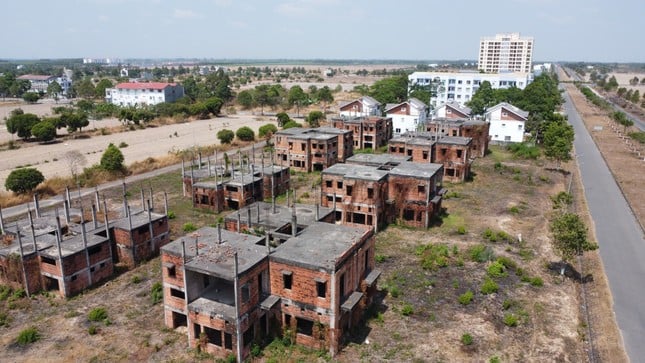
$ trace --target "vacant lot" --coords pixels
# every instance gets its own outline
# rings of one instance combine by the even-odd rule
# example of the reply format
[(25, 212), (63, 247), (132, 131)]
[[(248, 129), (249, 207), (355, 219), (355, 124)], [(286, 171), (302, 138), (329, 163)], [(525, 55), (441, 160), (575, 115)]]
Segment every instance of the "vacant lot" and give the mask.
[[(437, 226), (425, 231), (391, 226), (377, 236), (377, 266), (384, 271), (380, 281), (381, 301), (370, 316), (366, 327), (357, 331), (355, 337), (337, 358), (338, 361), (486, 361), (494, 356), (504, 361), (583, 361), (585, 330), (578, 310), (577, 283), (569, 279), (562, 280), (547, 269), (547, 264), (559, 260), (552, 251), (547, 232), (548, 218), (552, 212), (550, 196), (564, 189), (569, 177), (545, 168), (542, 162), (514, 160), (505, 151), (496, 149), (489, 157), (475, 161), (475, 181), (460, 185), (446, 185), (450, 192), (444, 203), (447, 212)], [(44, 358), (53, 361), (195, 361), (205, 357), (188, 350), (183, 333), (163, 328), (161, 304), (152, 304), (150, 293), (153, 283), (160, 280), (160, 264), (156, 259), (132, 271), (124, 273), (106, 285), (69, 300), (42, 295), (30, 299), (12, 298), (0, 303), (9, 321), (0, 331), (1, 361), (34, 361)], [(178, 173), (150, 180), (154, 190), (170, 192), (170, 208), (178, 217), (170, 222), (174, 237), (181, 235), (181, 225), (188, 221), (201, 225), (216, 223), (219, 215), (192, 210), (188, 198), (182, 198)], [(280, 361), (316, 360), (317, 353), (305, 349), (273, 345), (264, 355)], [(312, 186), (319, 175), (294, 174), (293, 178), (302, 202), (313, 202)], [(42, 335), (41, 340), (25, 347), (14, 344), (19, 331), (34, 325)], [(88, 312), (95, 307), (105, 307), (110, 324), (88, 322)], [(132, 186), (132, 195), (137, 195), (137, 186)]]

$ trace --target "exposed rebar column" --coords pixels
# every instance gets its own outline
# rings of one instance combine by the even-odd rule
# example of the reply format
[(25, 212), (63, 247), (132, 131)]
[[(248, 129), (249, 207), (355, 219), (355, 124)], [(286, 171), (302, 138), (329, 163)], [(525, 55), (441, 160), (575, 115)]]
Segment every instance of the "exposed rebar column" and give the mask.
[(237, 231), (238, 233), (241, 232), (241, 216), (238, 210), (237, 217)]
[(256, 210), (257, 214), (256, 219), (256, 223), (259, 224), (260, 222), (260, 204), (258, 203), (256, 203)]
[(149, 195), (150, 203), (148, 207), (149, 209), (154, 210), (154, 199), (152, 186), (150, 186), (149, 189)]
[(265, 245), (267, 249), (267, 255), (271, 254), (270, 253), (270, 238), (268, 232), (265, 232)]
[(95, 204), (97, 211), (101, 212), (100, 211), (100, 205), (99, 192), (97, 187), (95, 187)]
[(155, 245), (155, 241), (153, 225), (152, 220), (152, 215), (151, 201), (147, 199), (148, 208), (147, 213), (148, 211), (148, 219), (150, 238), (152, 251), (153, 253), (152, 253), (153, 255), (156, 250)]
[(17, 239), (18, 239), (21, 267), (23, 278), (25, 285), (25, 291), (28, 298), (29, 296), (29, 292), (30, 288), (29, 287), (29, 283), (26, 272), (24, 260), (24, 253), (23, 249), (21, 233), (17, 221), (16, 223)]
[(127, 194), (127, 190), (126, 186), (125, 177), (122, 184), (122, 194), (125, 196)]
[(320, 217), (319, 216), (319, 206), (318, 202), (316, 202), (315, 207), (315, 217), (316, 221), (319, 221)]
[(242, 333), (240, 327), (240, 320), (239, 293), (238, 288), (239, 290), (238, 272), (239, 274), (238, 257), (237, 251), (234, 255), (234, 291), (235, 309), (236, 317), (235, 315), (236, 329), (236, 338), (237, 362), (240, 363), (242, 362), (242, 352), (243, 348), (242, 337)]
[(199, 164), (198, 166), (198, 170), (201, 170), (202, 166), (202, 156), (201, 152), (202, 151), (198, 152), (198, 160)]
[(40, 218), (39, 202), (38, 197), (38, 192), (34, 193), (34, 200), (36, 216), (38, 218)]
[(334, 191), (333, 196), (333, 206), (332, 208), (335, 213), (336, 209), (336, 194)]
[(96, 229), (98, 228), (97, 213), (97, 208), (94, 203), (93, 205), (92, 203), (91, 208), (92, 216), (93, 228)]
[(128, 206), (127, 197), (125, 193), (123, 195), (123, 213), (124, 217), (128, 217), (129, 213), (129, 208)]
[(0, 234), (6, 233), (5, 232), (4, 221), (3, 219), (2, 208), (0, 205)]
[(297, 229), (297, 220), (295, 204), (292, 208), (291, 228), (292, 236), (293, 237), (297, 236), (296, 235)]
[(61, 278), (63, 291), (63, 295), (67, 297), (67, 289), (65, 281), (64, 266), (62, 256), (61, 241), (62, 243), (62, 232), (59, 215), (57, 207), (55, 211), (56, 218), (55, 216), (57, 228), (57, 245), (58, 253), (60, 268)]
[(247, 227), (250, 232), (252, 225), (252, 214), (250, 206), (248, 206), (247, 209), (247, 217), (248, 225)]
[[(105, 199), (104, 198), (103, 204), (104, 202), (103, 214), (104, 212), (104, 226), (106, 237), (108, 240), (110, 239), (109, 226), (107, 203)], [(110, 260), (113, 261), (113, 258), (112, 243), (108, 243), (109, 248), (110, 252)]]
[(93, 285), (92, 284), (92, 276), (91, 271), (90, 269), (91, 265), (88, 248), (87, 245), (87, 237), (86, 232), (85, 223), (81, 222), (81, 228), (82, 238), (85, 256), (86, 258), (86, 265), (88, 278), (89, 286)]
[(145, 211), (146, 206), (145, 205), (145, 193), (142, 185), (141, 184), (140, 191), (141, 205), (142, 211)]
[(129, 205), (127, 208), (128, 213), (127, 214), (129, 230), (129, 235), (132, 248), (132, 255), (133, 265), (136, 265), (135, 252), (136, 254), (135, 243), (133, 236), (133, 231), (131, 211)]
[[(187, 279), (185, 271), (186, 257), (186, 252), (185, 243), (182, 238), (181, 243), (181, 251), (182, 265), (181, 267), (183, 271), (182, 274), (183, 278), (184, 296), (184, 305), (187, 309), (189, 300), (187, 285)], [(187, 324), (190, 324), (190, 314), (188, 314), (188, 311), (184, 311), (188, 320)], [(191, 339), (190, 334), (192, 329), (188, 329), (189, 332), (188, 337), (189, 344)]]
[(255, 165), (256, 164), (255, 155), (255, 144), (253, 144), (252, 147), (252, 165)]
[[(70, 223), (70, 211), (68, 202), (65, 199), (63, 202), (64, 207), (64, 211), (65, 219), (67, 223)], [(81, 223), (82, 221), (82, 216), (81, 218)]]
[(194, 239), (195, 247), (195, 253), (197, 257), (199, 254), (199, 250), (198, 235), (197, 233), (194, 234), (195, 240)]
[(211, 163), (210, 156), (211, 155), (207, 156), (207, 163), (208, 173), (208, 177), (212, 176), (211, 175)]
[(289, 207), (290, 205), (290, 193), (288, 188), (286, 191), (286, 206)]
[(264, 150), (261, 154), (261, 166), (263, 170), (265, 166), (264, 159)]
[(164, 213), (167, 217), (168, 213), (168, 203), (167, 192), (164, 191)]
[(272, 213), (276, 214), (276, 204), (275, 185), (275, 180), (274, 182), (275, 176), (273, 172), (273, 168), (272, 166), (271, 179), (271, 189), (272, 209)]
[(296, 189), (295, 188), (293, 189), (292, 190), (293, 193), (292, 204), (295, 206), (297, 198), (296, 195)]
[(221, 244), (222, 242), (221, 228), (221, 224), (219, 222), (217, 225), (218, 240), (218, 244)]
[(31, 232), (33, 245), (34, 251), (36, 254), (37, 250), (37, 244), (36, 240), (35, 229), (33, 224), (33, 220), (32, 216), (31, 211), (28, 206), (28, 217), (30, 225)]
[(66, 186), (65, 189), (65, 197), (69, 205), (71, 206), (71, 199), (70, 190), (68, 186)]

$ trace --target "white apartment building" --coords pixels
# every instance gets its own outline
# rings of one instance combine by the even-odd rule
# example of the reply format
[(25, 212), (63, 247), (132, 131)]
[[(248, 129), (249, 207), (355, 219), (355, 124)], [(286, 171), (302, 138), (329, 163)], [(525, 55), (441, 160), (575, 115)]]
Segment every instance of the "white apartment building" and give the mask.
[(492, 142), (522, 142), (524, 138), (525, 128), (525, 124), (528, 118), (529, 113), (518, 108), (508, 103), (502, 102), (488, 109), (484, 116), (485, 120), (490, 123), (489, 134)]
[(38, 75), (28, 74), (17, 77), (18, 80), (28, 80), (30, 83), (30, 87), (29, 91), (39, 93), (47, 93), (47, 89), (52, 82), (56, 81), (60, 85), (62, 89), (61, 96), (65, 94), (66, 96), (72, 85), (72, 71), (65, 69), (63, 73), (60, 77), (48, 75)]
[(386, 117), (392, 119), (393, 133), (395, 135), (399, 135), (403, 133), (416, 131), (420, 129), (425, 131), (425, 125), (427, 114), (427, 106), (419, 100), (415, 98), (410, 98), (409, 100), (398, 104), (388, 104), (385, 109)]
[(507, 33), (503, 34), (497, 34), (492, 37), (482, 37), (480, 43), (478, 65), (478, 70), (488, 73), (519, 72), (528, 73), (532, 71), (532, 60), (534, 41), (533, 37), (521, 37), (519, 33)]
[(531, 80), (530, 73), (510, 73), (488, 74), (470, 71), (468, 72), (414, 72), (408, 76), (408, 86), (416, 85), (436, 87), (436, 96), (432, 97), (430, 101), (432, 109), (450, 102), (456, 102), (463, 106), (470, 100), (479, 87), (482, 82), (488, 81), (493, 89), (516, 87), (523, 90)]
[(106, 102), (121, 106), (154, 105), (166, 102), (173, 102), (184, 96), (184, 87), (176, 83), (171, 83), (151, 82), (149, 83), (120, 83), (114, 88), (110, 88), (106, 89)]

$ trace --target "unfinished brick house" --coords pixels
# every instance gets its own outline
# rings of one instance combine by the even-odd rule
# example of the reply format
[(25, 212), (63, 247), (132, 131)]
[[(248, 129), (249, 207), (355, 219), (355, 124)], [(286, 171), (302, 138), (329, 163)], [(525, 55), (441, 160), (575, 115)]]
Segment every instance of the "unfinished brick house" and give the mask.
[(435, 162), (443, 164), (444, 168), (443, 180), (451, 182), (463, 182), (470, 176), (470, 172), (472, 161), (470, 156), (472, 139), (464, 137), (457, 137), (447, 136), (438, 140), (435, 145)]
[(437, 118), (427, 123), (427, 131), (439, 138), (446, 136), (451, 136), (468, 137), (472, 139), (471, 147), (471, 155), (473, 158), (480, 157), (484, 157), (488, 151), (488, 147), (490, 139), (489, 132), (489, 124), (485, 121), (465, 119), (455, 119)]
[[(221, 358), (234, 354), (241, 362), (249, 356), (251, 344), (269, 341), (273, 337), (288, 333), (295, 342), (317, 349), (326, 349), (333, 355), (339, 350), (349, 329), (359, 323), (364, 311), (372, 301), (380, 271), (374, 269), (374, 235), (372, 230), (319, 222), (313, 220), (313, 207), (309, 206), (308, 217), (298, 222), (293, 221), (293, 211), (283, 206), (275, 206), (265, 203), (258, 208), (253, 205), (246, 207), (251, 211), (261, 211), (250, 218), (255, 221), (258, 216), (267, 236), (256, 236), (250, 233), (240, 233), (218, 228), (205, 227), (164, 247), (162, 253), (165, 323), (169, 327), (187, 326), (190, 347), (198, 347)], [(227, 217), (227, 227), (237, 228), (236, 223), (230, 224)], [(298, 206), (301, 212), (307, 206)]]
[(332, 126), (339, 129), (350, 130), (353, 134), (354, 149), (376, 149), (385, 145), (392, 138), (393, 132), (392, 119), (390, 118), (375, 116), (366, 116), (368, 117), (346, 118), (333, 118), (331, 121)]
[(167, 215), (152, 212), (151, 209), (147, 209), (136, 211), (129, 211), (125, 216), (110, 222), (111, 234), (113, 237), (115, 253), (118, 261), (124, 264), (129, 268), (133, 268), (140, 263), (158, 255), (161, 247), (169, 242), (169, 228)]
[[(343, 224), (373, 226), (377, 231), (385, 225), (397, 220), (406, 225), (429, 228), (431, 219), (440, 212), (441, 205), (443, 165), (431, 163), (416, 163), (400, 160), (409, 157), (397, 155), (376, 155), (364, 154), (358, 159), (351, 158), (346, 165), (336, 165), (323, 171), (321, 189), (321, 205), (334, 209)], [(364, 165), (357, 164), (362, 161)]]
[(402, 136), (391, 139), (388, 144), (388, 154), (393, 155), (407, 156), (413, 162), (434, 162), (434, 153), (435, 137), (428, 132), (420, 133), (406, 134)]
[(276, 156), (280, 165), (286, 164), (295, 170), (304, 172), (319, 171), (332, 165), (338, 162), (344, 162), (346, 158), (353, 154), (353, 148), (352, 133), (346, 130), (325, 127), (327, 128), (320, 128), (309, 129), (301, 128), (294, 128), (278, 131), (275, 135), (275, 148)]

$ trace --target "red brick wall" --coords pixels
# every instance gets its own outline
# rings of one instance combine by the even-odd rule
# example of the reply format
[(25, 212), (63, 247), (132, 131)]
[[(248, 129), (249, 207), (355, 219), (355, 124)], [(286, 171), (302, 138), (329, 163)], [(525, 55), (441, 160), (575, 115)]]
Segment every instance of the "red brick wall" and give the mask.
[[(444, 164), (444, 180), (452, 182), (463, 182), (468, 176), (470, 172), (470, 146), (438, 143), (436, 145), (435, 162)], [(455, 169), (455, 175), (450, 177), (448, 169)], [(457, 156), (459, 151), (461, 151), (461, 156)]]
[[(195, 207), (206, 209), (216, 212), (221, 212), (224, 208), (224, 192), (222, 188), (218, 190), (210, 188), (204, 188), (195, 187), (193, 190), (193, 202)], [(206, 196), (207, 200), (207, 203), (202, 203), (202, 196)]]
[[(327, 309), (331, 308), (330, 302), (331, 292), (331, 277), (329, 273), (320, 271), (307, 269), (297, 266), (271, 261), (269, 268), (270, 270), (270, 284), (272, 294), (313, 306)], [(327, 290), (325, 299), (317, 297), (316, 283), (315, 278), (323, 279), (327, 281), (326, 286)], [(292, 271), (292, 289), (285, 289), (283, 283), (283, 270), (288, 271)]]

